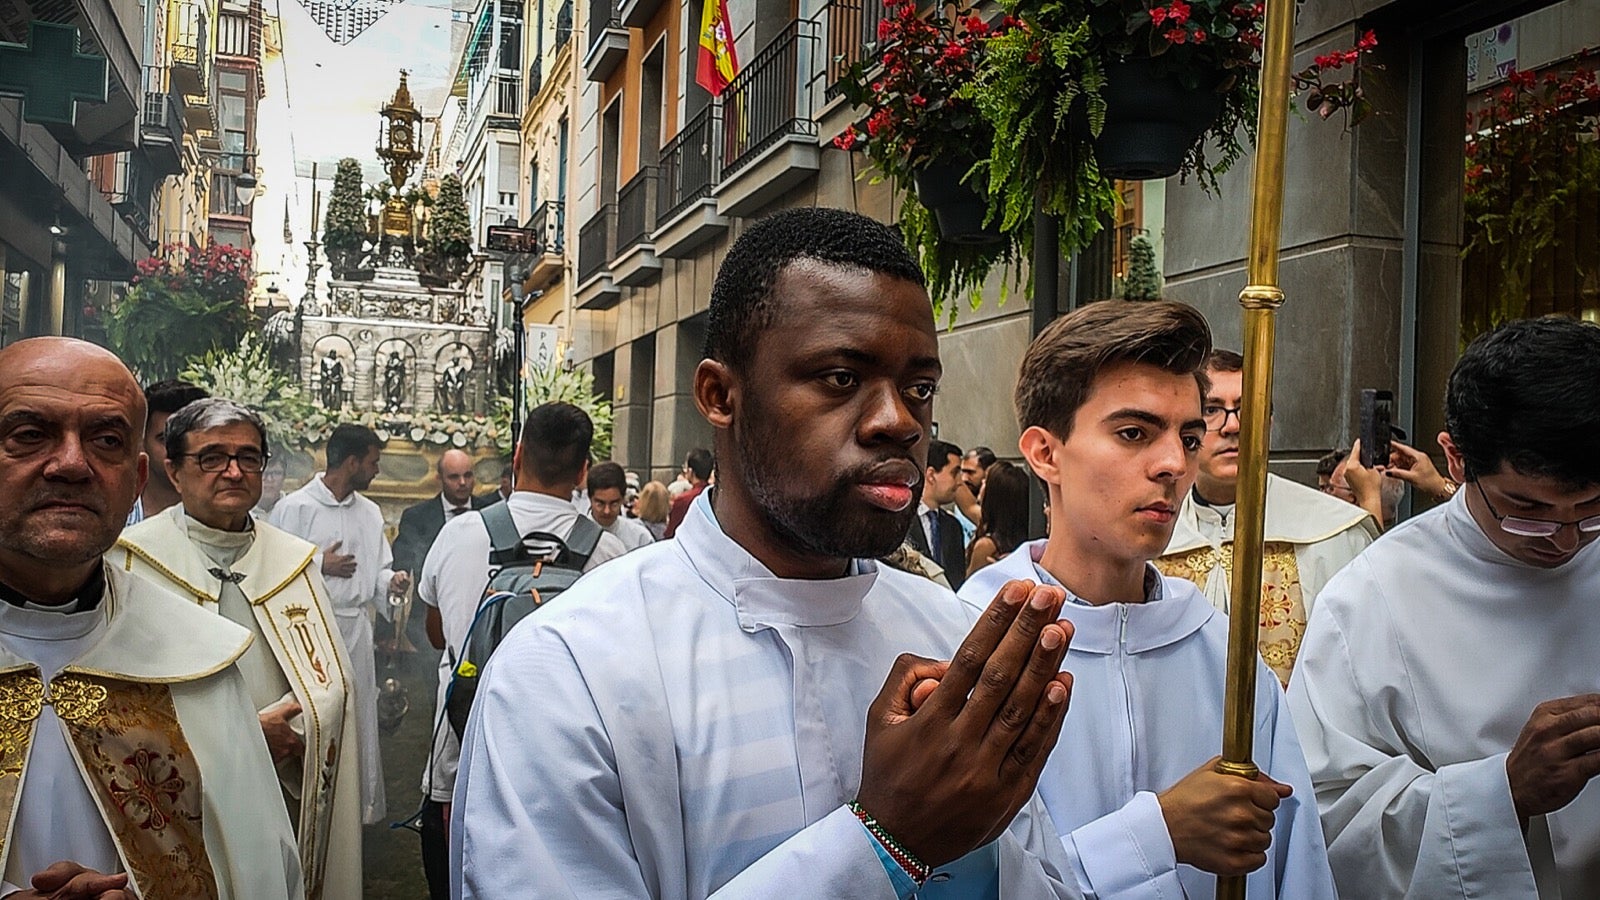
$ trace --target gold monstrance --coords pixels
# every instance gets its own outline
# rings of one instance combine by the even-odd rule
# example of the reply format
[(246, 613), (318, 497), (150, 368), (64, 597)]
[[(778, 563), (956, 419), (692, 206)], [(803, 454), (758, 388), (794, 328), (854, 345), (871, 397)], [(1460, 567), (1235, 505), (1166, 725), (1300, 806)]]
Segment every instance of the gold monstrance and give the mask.
[(412, 100), (408, 87), (406, 70), (401, 70), (399, 86), (393, 96), (380, 112), (382, 120), (376, 154), (385, 163), (393, 193), (385, 205), (381, 219), (380, 228), (384, 236), (409, 237), (412, 233), (412, 212), (409, 205), (401, 198), (402, 187), (423, 155), (419, 148), (417, 131), (422, 117)]

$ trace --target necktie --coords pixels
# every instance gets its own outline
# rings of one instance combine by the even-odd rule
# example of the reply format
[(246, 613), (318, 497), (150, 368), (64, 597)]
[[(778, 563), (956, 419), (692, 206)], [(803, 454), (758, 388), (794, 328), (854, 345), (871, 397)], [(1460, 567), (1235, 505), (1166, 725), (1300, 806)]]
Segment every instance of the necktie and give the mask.
[(460, 506), (450, 509), (450, 517), (452, 518), (469, 510), (464, 506)]
[(927, 519), (929, 526), (930, 555), (937, 561), (941, 550), (939, 517), (937, 510), (930, 510), (927, 514)]

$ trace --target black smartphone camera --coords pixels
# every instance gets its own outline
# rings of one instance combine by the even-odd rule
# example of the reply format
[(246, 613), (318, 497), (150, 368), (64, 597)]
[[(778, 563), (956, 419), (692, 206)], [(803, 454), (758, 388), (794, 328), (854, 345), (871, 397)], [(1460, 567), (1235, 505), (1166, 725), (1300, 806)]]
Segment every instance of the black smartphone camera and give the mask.
[(1392, 391), (1367, 388), (1360, 392), (1360, 428), (1359, 435), (1361, 447), (1360, 461), (1363, 466), (1369, 468), (1388, 464), (1391, 452), (1393, 401)]

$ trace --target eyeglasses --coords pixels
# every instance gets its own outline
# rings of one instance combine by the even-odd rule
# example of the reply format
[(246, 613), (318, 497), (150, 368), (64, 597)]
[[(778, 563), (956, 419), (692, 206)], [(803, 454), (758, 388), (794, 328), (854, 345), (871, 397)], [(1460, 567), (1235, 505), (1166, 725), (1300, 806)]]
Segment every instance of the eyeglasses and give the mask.
[(1236, 407), (1212, 406), (1208, 405), (1203, 408), (1203, 418), (1208, 430), (1219, 432), (1225, 428), (1229, 417), (1234, 417), (1242, 427), (1242, 407)]
[(1480, 482), (1473, 480), (1490, 514), (1497, 522), (1502, 530), (1510, 534), (1526, 537), (1552, 537), (1568, 526), (1575, 526), (1580, 533), (1587, 534), (1600, 533), (1600, 515), (1574, 521), (1556, 521), (1500, 515), (1494, 508)]
[(195, 459), (199, 468), (204, 472), (214, 473), (226, 471), (230, 463), (236, 463), (241, 472), (247, 474), (258, 474), (262, 472), (270, 455), (254, 450), (244, 450), (234, 455), (220, 451), (206, 451), (196, 454), (182, 454), (183, 457), (191, 457)]

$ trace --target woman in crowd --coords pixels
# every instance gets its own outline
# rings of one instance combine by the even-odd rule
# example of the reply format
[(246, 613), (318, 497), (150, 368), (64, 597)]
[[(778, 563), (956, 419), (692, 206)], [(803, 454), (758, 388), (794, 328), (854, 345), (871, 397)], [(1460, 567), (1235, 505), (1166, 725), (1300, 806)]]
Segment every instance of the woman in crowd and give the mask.
[(635, 507), (635, 514), (640, 522), (646, 526), (657, 541), (663, 540), (670, 504), (667, 487), (658, 481), (651, 481), (643, 486), (638, 496)]
[(997, 461), (989, 468), (979, 496), (980, 519), (974, 539), (967, 552), (967, 576), (1004, 557), (1027, 540), (1029, 491), (1027, 470), (1004, 461)]

